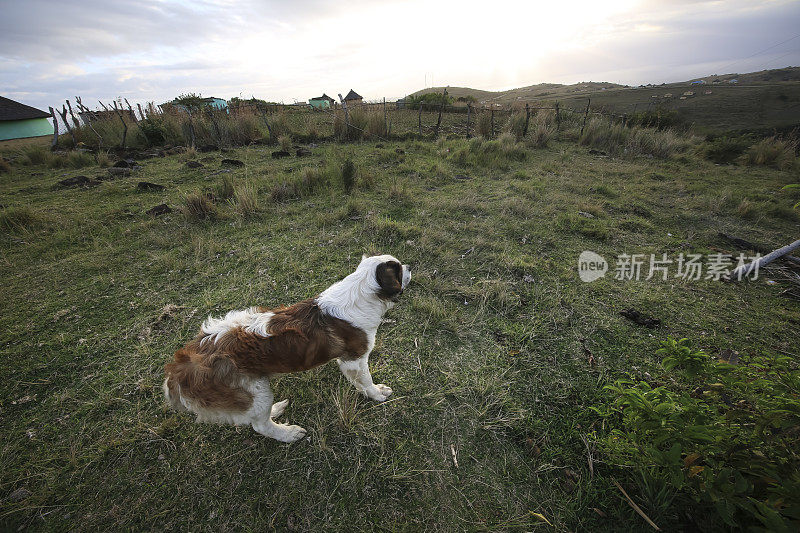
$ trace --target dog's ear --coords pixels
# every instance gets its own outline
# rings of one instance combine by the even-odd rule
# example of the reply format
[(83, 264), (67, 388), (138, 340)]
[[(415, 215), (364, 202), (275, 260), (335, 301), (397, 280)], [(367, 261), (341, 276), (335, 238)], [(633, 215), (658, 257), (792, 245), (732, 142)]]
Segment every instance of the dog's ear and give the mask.
[(402, 266), (396, 261), (391, 260), (380, 263), (376, 269), (376, 279), (380, 287), (379, 296), (383, 299), (391, 299), (402, 293)]

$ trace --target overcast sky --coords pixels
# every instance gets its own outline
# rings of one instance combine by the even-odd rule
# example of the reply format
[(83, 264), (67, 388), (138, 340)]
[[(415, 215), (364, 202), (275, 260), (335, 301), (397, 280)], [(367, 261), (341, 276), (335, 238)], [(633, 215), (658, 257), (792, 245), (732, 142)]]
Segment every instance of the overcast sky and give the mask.
[(0, 0), (0, 95), (45, 109), (77, 94), (90, 104), (120, 96), (142, 103), (153, 100), (160, 104), (185, 91), (226, 98), (251, 96), (290, 103), (326, 93), (334, 97), (353, 88), (367, 99), (395, 98), (433, 84), (499, 90), (545, 82), (607, 81), (625, 84), (675, 82), (713, 73), (745, 72), (800, 64), (800, 1), (607, 1), (595, 0), (447, 2), (417, 1), (398, 3), (379, 1), (254, 0), (132, 1)]

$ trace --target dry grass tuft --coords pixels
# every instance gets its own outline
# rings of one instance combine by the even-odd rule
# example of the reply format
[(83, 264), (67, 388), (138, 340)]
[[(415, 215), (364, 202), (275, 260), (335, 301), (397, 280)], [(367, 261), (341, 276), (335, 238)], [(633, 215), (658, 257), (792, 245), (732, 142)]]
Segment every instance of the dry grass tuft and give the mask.
[(208, 194), (197, 191), (187, 195), (185, 199), (184, 214), (191, 220), (200, 220), (215, 219), (217, 212), (216, 207)]
[(287, 152), (291, 150), (292, 146), (292, 138), (288, 135), (283, 135), (278, 138), (278, 142), (280, 149)]
[(580, 144), (586, 145), (609, 152), (616, 155), (647, 155), (660, 158), (667, 158), (684, 151), (690, 146), (700, 141), (691, 137), (679, 135), (671, 130), (658, 130), (653, 128), (627, 127), (619, 123), (612, 123), (608, 120), (603, 118), (594, 118), (587, 123), (583, 134), (579, 140)]
[(749, 148), (744, 155), (745, 161), (748, 165), (760, 165), (769, 166), (783, 170), (788, 170), (794, 167), (796, 160), (797, 142), (792, 140), (775, 137), (771, 137), (762, 140)]
[(491, 121), (491, 115), (489, 111), (484, 111), (477, 114), (475, 125), (476, 133), (480, 136), (487, 139), (493, 136)]
[(216, 189), (216, 197), (220, 199), (229, 199), (234, 197), (236, 190), (235, 192), (234, 178), (229, 174), (225, 174)]
[(100, 168), (107, 168), (112, 165), (112, 161), (108, 153), (104, 152), (98, 152), (96, 155), (96, 159), (97, 163)]
[(258, 191), (256, 187), (249, 183), (246, 183), (236, 188), (235, 193), (235, 206), (238, 213), (245, 218), (255, 216), (259, 211)]
[(553, 136), (554, 132), (553, 128), (547, 124), (542, 122), (537, 122), (532, 124), (528, 135), (524, 140), (526, 145), (531, 148), (546, 148), (549, 144)]
[(285, 180), (275, 183), (270, 192), (270, 197), (273, 202), (280, 203), (299, 196), (299, 192), (296, 183)]
[(29, 233), (42, 227), (45, 221), (40, 215), (28, 206), (11, 206), (0, 209), (0, 230), (10, 233)]

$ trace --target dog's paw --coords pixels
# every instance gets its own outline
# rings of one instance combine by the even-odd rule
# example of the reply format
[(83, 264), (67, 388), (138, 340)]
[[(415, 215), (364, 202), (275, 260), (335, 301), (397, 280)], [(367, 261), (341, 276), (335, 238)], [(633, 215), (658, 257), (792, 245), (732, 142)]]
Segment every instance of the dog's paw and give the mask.
[(301, 439), (306, 435), (307, 431), (303, 428), (299, 426), (295, 425), (286, 425), (280, 435), (275, 436), (276, 439), (282, 442), (290, 443), (295, 442)]
[(393, 392), (391, 388), (384, 384), (376, 384), (372, 395), (370, 395), (370, 398), (376, 401), (382, 402), (386, 400)]
[(271, 409), (270, 418), (276, 418), (282, 415), (285, 409), (289, 403), (289, 398), (284, 400), (276, 403), (272, 405)]

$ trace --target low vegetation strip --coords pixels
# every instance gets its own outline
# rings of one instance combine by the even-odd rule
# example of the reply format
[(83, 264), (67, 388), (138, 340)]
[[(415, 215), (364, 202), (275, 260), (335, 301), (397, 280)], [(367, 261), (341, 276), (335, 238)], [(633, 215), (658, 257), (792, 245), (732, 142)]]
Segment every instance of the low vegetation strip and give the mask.
[[(3, 154), (11, 170), (1, 174), (0, 244), (5, 306), (0, 316), (0, 502), (2, 529), (196, 529), (369, 530), (647, 530), (651, 528), (618, 488), (662, 531), (797, 527), (797, 330), (800, 302), (785, 295), (787, 266), (762, 272), (759, 279), (739, 284), (678, 278), (622, 281), (610, 274), (588, 284), (578, 278), (578, 256), (587, 249), (608, 258), (623, 254), (738, 253), (720, 231), (774, 248), (792, 240), (799, 224), (796, 167), (713, 163), (694, 146), (656, 129), (628, 132), (619, 150), (580, 141), (580, 126), (543, 116), (520, 138), (512, 127), (492, 138), (302, 144), (293, 130), (280, 158), (265, 144), (219, 150), (144, 148), (119, 160), (114, 152), (86, 151), (80, 167), (49, 162), (69, 155), (31, 149)], [(312, 296), (352, 270), (363, 253), (390, 252), (411, 265), (415, 275), (401, 303), (387, 315), (377, 338), (372, 373), (395, 390), (392, 400), (379, 406), (359, 396), (333, 366), (275, 380), (276, 398), (292, 400), (288, 421), (308, 428), (310, 439), (288, 447), (241, 428), (198, 424), (162, 405), (163, 366), (208, 315), (251, 305), (277, 306)], [(619, 315), (630, 308), (651, 319), (652, 330)]]

